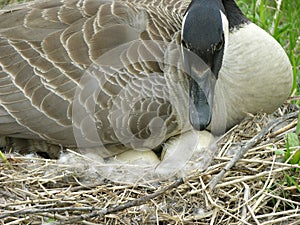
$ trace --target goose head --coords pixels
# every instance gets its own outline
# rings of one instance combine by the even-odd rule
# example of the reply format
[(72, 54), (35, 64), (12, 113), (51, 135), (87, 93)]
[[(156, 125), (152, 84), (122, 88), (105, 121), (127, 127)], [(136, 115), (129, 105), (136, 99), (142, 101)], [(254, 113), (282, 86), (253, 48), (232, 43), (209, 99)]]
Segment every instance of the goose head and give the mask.
[(225, 15), (225, 10), (221, 0), (193, 0), (189, 6), (183, 18), (182, 29), (182, 49), (185, 69), (189, 78), (189, 116), (191, 125), (197, 130), (204, 130), (210, 123), (212, 115), (213, 98), (215, 83), (222, 65), (223, 55), (224, 55), (225, 43), (228, 39), (228, 21)]
[(184, 66), (189, 80), (189, 116), (190, 122), (194, 129), (199, 130), (209, 129), (216, 134), (222, 133), (239, 122), (249, 113), (257, 113), (261, 111), (270, 113), (276, 110), (286, 99), (290, 92), (292, 84), (292, 68), (288, 58), (283, 49), (273, 37), (247, 19), (233, 0), (192, 0), (183, 17), (181, 39), (181, 43)]

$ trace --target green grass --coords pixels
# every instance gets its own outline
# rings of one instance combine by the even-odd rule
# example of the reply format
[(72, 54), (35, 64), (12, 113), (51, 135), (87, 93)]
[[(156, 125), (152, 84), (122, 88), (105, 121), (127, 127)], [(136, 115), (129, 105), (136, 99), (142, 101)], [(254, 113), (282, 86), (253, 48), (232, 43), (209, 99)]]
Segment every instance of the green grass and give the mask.
[[(300, 89), (299, 85), (300, 77), (300, 7), (300, 1), (296, 0), (238, 0), (237, 3), (249, 19), (270, 33), (284, 48), (291, 62), (293, 69), (294, 81), (292, 89), (292, 95), (300, 95)], [(285, 160), (286, 161), (291, 164), (296, 164), (300, 165), (300, 148), (299, 150), (300, 143), (299, 139), (300, 129), (299, 119), (297, 128), (295, 133), (290, 133), (286, 134), (286, 148), (283, 153)], [(292, 169), (285, 172), (286, 181), (281, 181), (284, 186), (295, 186), (300, 193), (299, 178), (299, 169)], [(288, 194), (288, 192), (283, 191), (283, 195)], [(299, 99), (296, 103), (300, 106), (300, 102)]]
[(300, 80), (300, 23), (300, 1), (296, 0), (238, 0), (237, 2), (240, 7), (249, 19), (267, 31), (282, 45), (290, 59), (293, 68), (294, 82), (293, 87), (293, 91), (295, 95), (299, 95), (300, 91), (299, 86), (296, 82)]

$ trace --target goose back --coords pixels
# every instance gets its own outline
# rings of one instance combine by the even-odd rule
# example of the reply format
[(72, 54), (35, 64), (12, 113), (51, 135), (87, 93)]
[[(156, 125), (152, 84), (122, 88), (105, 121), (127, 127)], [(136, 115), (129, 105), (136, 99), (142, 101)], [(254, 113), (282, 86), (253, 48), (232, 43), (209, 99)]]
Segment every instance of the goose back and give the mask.
[[(170, 0), (120, 1), (100, 0), (72, 1), (38, 1), (2, 10), (0, 14), (0, 89), (1, 113), (0, 134), (6, 136), (29, 139), (42, 139), (66, 146), (77, 146), (72, 127), (78, 127), (79, 135), (89, 140), (89, 145), (98, 145), (99, 141), (106, 145), (118, 145), (123, 142), (129, 143), (134, 140), (128, 139), (128, 135), (145, 147), (154, 147), (163, 140), (156, 143), (151, 141), (145, 142), (151, 135), (150, 123), (155, 127), (156, 121), (164, 123), (163, 139), (178, 133), (185, 124), (178, 124), (178, 115), (168, 100), (169, 90), (166, 89), (166, 80), (164, 76), (169, 70), (174, 74), (174, 68), (166, 65), (164, 60), (169, 43), (179, 46), (181, 19), (189, 1)], [(97, 84), (97, 88), (86, 95), (85, 74), (92, 74), (96, 68), (98, 73), (93, 78)], [(77, 113), (73, 108), (75, 96), (77, 99), (76, 104), (86, 110), (86, 115), (73, 115)], [(90, 130), (91, 120), (96, 125), (97, 137), (95, 141)], [(178, 62), (178, 50), (174, 57)], [(139, 101), (133, 98), (139, 94)]]

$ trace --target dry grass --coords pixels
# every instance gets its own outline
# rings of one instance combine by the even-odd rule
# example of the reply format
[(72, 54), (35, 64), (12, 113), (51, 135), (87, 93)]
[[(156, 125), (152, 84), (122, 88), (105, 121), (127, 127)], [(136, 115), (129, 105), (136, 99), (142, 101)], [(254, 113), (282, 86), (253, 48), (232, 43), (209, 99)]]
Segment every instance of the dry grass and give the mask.
[[(276, 129), (278, 131), (271, 131), (260, 139), (233, 168), (226, 172), (225, 177), (216, 186), (214, 190), (207, 188), (209, 183), (224, 167), (232, 158), (228, 153), (233, 153), (252, 139), (255, 135), (260, 133), (269, 121), (274, 120), (274, 116), (259, 115), (254, 117), (250, 117), (225, 135), (219, 142), (220, 151), (212, 163), (204, 172), (180, 179), (131, 185), (114, 183), (107, 180), (98, 182), (82, 183), (86, 179), (84, 171), (74, 171), (70, 167), (56, 164), (56, 160), (47, 160), (39, 158), (30, 158), (14, 155), (6, 155), (11, 166), (1, 161), (0, 190), (0, 223), (5, 224), (137, 224), (270, 224), (300, 224), (300, 215), (299, 211), (300, 201), (299, 186), (287, 183), (287, 175), (295, 176), (300, 167), (282, 162), (282, 155), (276, 153), (285, 150), (285, 132), (294, 132), (297, 121), (297, 117), (295, 113), (291, 118), (281, 123)], [(282, 114), (277, 112), (277, 116), (283, 119)], [(295, 181), (299, 183), (299, 177)]]
[[(294, 132), (297, 121), (297, 115), (281, 124), (281, 129), (269, 132), (255, 144), (235, 166), (226, 172), (224, 178), (216, 186), (212, 191), (207, 187), (214, 176), (220, 173), (232, 158), (228, 153), (233, 153), (248, 143), (257, 134), (261, 132), (268, 122), (274, 120), (273, 116), (259, 115), (254, 117), (250, 117), (225, 135), (219, 142), (220, 150), (209, 167), (203, 173), (196, 173), (183, 179), (178, 179), (133, 185), (114, 183), (108, 180), (102, 181), (93, 180), (87, 183), (85, 171), (75, 171), (68, 166), (58, 165), (56, 160), (46, 160), (41, 158), (7, 154), (8, 164), (0, 160), (0, 224), (162, 224), (218, 224), (222, 225), (229, 224), (287, 224), (292, 225), (300, 224), (299, 166), (283, 163), (283, 156), (277, 153), (285, 150), (285, 132)], [(15, 0), (0, 1), (0, 7), (5, 4), (19, 2)], [(286, 114), (286, 110), (274, 114), (280, 118)], [(295, 177), (294, 183), (288, 181), (288, 176)]]

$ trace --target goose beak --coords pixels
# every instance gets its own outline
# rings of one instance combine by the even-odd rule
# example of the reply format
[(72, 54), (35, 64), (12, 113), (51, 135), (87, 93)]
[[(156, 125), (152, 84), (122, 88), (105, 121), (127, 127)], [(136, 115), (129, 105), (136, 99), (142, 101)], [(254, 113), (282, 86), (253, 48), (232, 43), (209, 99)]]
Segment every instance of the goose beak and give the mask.
[(211, 120), (212, 114), (213, 99), (215, 86), (217, 77), (213, 72), (213, 70), (210, 65), (212, 65), (211, 63), (207, 63), (202, 60), (196, 55), (190, 51), (184, 51), (184, 62), (186, 71), (188, 75), (189, 81), (189, 114), (190, 122), (194, 129), (199, 130), (204, 130), (209, 124)]
[(212, 120), (213, 103), (216, 81), (222, 65), (225, 46), (225, 41), (228, 40), (228, 21), (224, 13), (223, 1), (219, 0), (209, 1), (193, 0), (189, 6), (183, 18), (182, 25), (181, 45), (182, 49), (183, 60), (185, 71), (188, 75), (189, 79), (189, 114), (190, 122), (194, 129), (199, 130), (203, 130), (207, 128)]
[(203, 74), (203, 81), (196, 81), (190, 78), (189, 85), (190, 83), (189, 98), (189, 116), (191, 125), (197, 130), (204, 130), (210, 123), (212, 115), (213, 95), (215, 83), (215, 80), (211, 78), (212, 74), (209, 70)]

